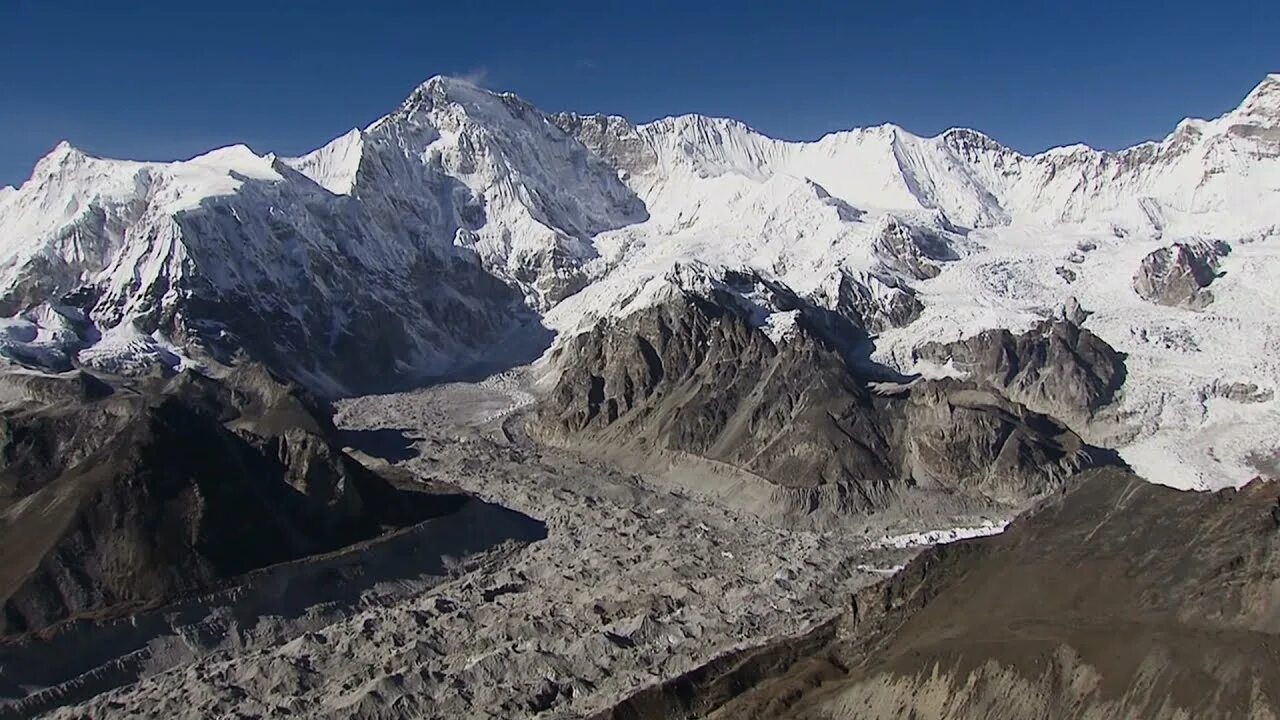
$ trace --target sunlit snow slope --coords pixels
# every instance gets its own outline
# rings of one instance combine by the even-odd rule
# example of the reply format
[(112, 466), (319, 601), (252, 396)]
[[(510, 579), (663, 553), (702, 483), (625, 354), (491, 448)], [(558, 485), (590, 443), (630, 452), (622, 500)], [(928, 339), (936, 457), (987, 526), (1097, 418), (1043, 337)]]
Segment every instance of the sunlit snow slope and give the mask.
[[(248, 354), (328, 394), (344, 394), (452, 372), (473, 363), (519, 359), (507, 341), (516, 325), (539, 321), (563, 336), (660, 300), (675, 288), (720, 283), (733, 269), (752, 269), (820, 305), (850, 309), (876, 337), (875, 358), (904, 372), (952, 372), (948, 367), (917, 362), (912, 350), (925, 341), (959, 339), (993, 327), (1021, 328), (1056, 311), (1072, 296), (1089, 312), (1085, 325), (1127, 356), (1128, 376), (1116, 406), (1086, 434), (1116, 447), (1137, 470), (1154, 481), (1193, 488), (1240, 484), (1276, 463), (1280, 327), (1280, 75), (1266, 78), (1239, 107), (1214, 120), (1184, 120), (1163, 140), (1112, 153), (1075, 146), (1024, 156), (971, 129), (923, 138), (891, 125), (834, 133), (810, 144), (773, 140), (736, 121), (687, 115), (637, 126), (615, 116), (546, 115), (513, 95), (492, 93), (457, 80), (433, 77), (386, 117), (300, 158), (276, 158), (238, 145), (174, 164), (94, 159), (62, 143), (20, 188), (0, 188), (0, 311), (0, 354), (25, 365), (57, 369), (79, 363), (120, 371)], [(1133, 291), (1133, 277), (1147, 254), (1177, 242), (1226, 241), (1208, 300), (1194, 307), (1156, 304)], [(761, 321), (778, 341), (786, 341), (784, 309), (761, 307)]]

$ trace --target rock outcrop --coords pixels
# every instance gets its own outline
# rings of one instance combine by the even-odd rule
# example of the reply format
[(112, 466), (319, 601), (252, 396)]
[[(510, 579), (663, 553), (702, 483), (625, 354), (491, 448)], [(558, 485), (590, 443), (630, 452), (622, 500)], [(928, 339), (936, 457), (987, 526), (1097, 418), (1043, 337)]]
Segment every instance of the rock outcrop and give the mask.
[(873, 229), (871, 244), (880, 261), (886, 268), (911, 278), (923, 280), (935, 277), (941, 272), (941, 263), (957, 259), (957, 254), (944, 238), (935, 235), (892, 216), (884, 216)]
[(617, 170), (624, 179), (653, 170), (658, 160), (657, 155), (649, 144), (625, 118), (601, 114), (591, 115), (580, 115), (562, 112), (549, 117), (555, 124)]
[[(985, 388), (959, 381), (930, 381), (872, 389), (853, 369), (839, 342), (840, 317), (809, 306), (761, 319), (744, 306), (712, 294), (681, 291), (659, 304), (619, 320), (605, 321), (562, 346), (553, 358), (559, 376), (533, 422), (535, 433), (553, 442), (583, 445), (641, 456), (692, 456), (735, 469), (768, 488), (772, 511), (789, 516), (821, 516), (911, 508), (936, 503), (953, 510), (986, 506), (1014, 507), (1055, 488), (1090, 460), (1088, 448), (1067, 428)], [(790, 326), (781, 330), (778, 315), (787, 315)]]
[(959, 341), (950, 343), (928, 343), (915, 350), (915, 357), (941, 365), (950, 365), (976, 383), (993, 388), (1010, 399), (1038, 412), (1061, 419), (1080, 431), (1095, 414), (1114, 400), (1125, 379), (1124, 356), (1077, 322), (1085, 315), (1077, 304), (1064, 309), (1062, 317), (1041, 322), (1025, 333), (1017, 334), (1005, 329), (989, 330)]
[(1141, 297), (1156, 304), (1202, 310), (1213, 301), (1213, 292), (1207, 289), (1217, 276), (1219, 259), (1230, 252), (1230, 248), (1225, 242), (1178, 243), (1158, 249), (1145, 256), (1133, 278), (1133, 288)]
[(65, 619), (86, 614), (131, 612), (210, 588), (254, 569), (336, 549), (449, 510), (447, 498), (405, 491), (363, 467), (340, 449), (327, 406), (276, 380), (258, 366), (245, 365), (219, 381), (193, 372), (128, 382), (77, 371), (57, 377), (15, 373), (1, 379), (10, 400), (0, 411), (0, 601), (3, 605), (0, 633), (34, 631)]
[(925, 308), (915, 290), (908, 285), (890, 278), (866, 273), (851, 273), (842, 269), (833, 274), (810, 298), (816, 304), (831, 310), (869, 333), (879, 333), (891, 328), (904, 327), (918, 318)]

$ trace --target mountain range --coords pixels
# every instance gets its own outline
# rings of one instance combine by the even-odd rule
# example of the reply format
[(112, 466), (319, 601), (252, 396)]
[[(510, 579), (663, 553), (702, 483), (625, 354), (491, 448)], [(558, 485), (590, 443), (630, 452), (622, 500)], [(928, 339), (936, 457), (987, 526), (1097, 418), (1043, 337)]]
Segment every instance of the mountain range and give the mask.
[[(1083, 308), (1087, 328), (1128, 356), (1128, 377), (1111, 414), (1078, 432), (1119, 448), (1128, 462), (1151, 479), (1189, 488), (1241, 484), (1275, 455), (1274, 442), (1249, 430), (1275, 418), (1277, 239), (1280, 216), (1280, 75), (1270, 75), (1236, 108), (1213, 120), (1183, 120), (1166, 138), (1112, 153), (1074, 145), (1025, 156), (974, 130), (955, 129), (924, 139), (892, 124), (834, 133), (813, 142), (776, 141), (737, 121), (688, 114), (637, 126), (617, 116), (546, 114), (517, 97), (446, 77), (430, 78), (391, 113), (304, 156), (289, 159), (232, 145), (179, 163), (136, 162), (92, 157), (63, 142), (38, 162), (29, 181), (0, 192), (0, 354), (23, 366), (61, 370), (76, 366), (128, 373), (255, 359), (323, 395), (340, 396), (409, 386), (433, 378), (530, 361), (601, 321), (642, 311), (672, 292), (717, 282), (728, 272), (756, 272), (813, 305), (846, 315), (867, 331), (862, 355), (905, 376), (963, 375), (949, 360), (916, 352), (927, 341), (957, 341), (989, 329), (1025, 330), (1070, 303)], [(1232, 251), (1196, 280), (1214, 285), (1212, 304), (1162, 303), (1136, 291), (1144, 256), (1181, 243), (1215, 242)], [(795, 314), (745, 296), (757, 324), (783, 339)]]
[(1276, 484), (1280, 411), (1280, 75), (1271, 75), (1218, 119), (1181, 121), (1166, 138), (1112, 153), (1075, 145), (1026, 156), (973, 129), (920, 137), (892, 124), (833, 133), (811, 143), (774, 140), (735, 120), (686, 115), (638, 125), (618, 116), (543, 112), (516, 96), (447, 77), (430, 78), (387, 115), (298, 158), (263, 155), (239, 144), (173, 163), (100, 159), (61, 142), (20, 186), (0, 190), (0, 715), (195, 717), (244, 713), (345, 717), (925, 717), (1274, 715)]

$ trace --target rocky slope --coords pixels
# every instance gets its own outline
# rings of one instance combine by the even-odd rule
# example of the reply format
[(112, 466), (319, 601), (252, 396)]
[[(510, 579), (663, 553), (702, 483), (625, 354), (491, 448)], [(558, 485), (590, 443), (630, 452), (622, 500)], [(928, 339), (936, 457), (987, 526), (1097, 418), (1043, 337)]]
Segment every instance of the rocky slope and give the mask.
[[(725, 499), (732, 503), (755, 502), (757, 492), (769, 497), (757, 510), (808, 519), (875, 511), (957, 511), (991, 505), (1014, 507), (1060, 486), (1067, 476), (1092, 462), (1089, 449), (1073, 432), (988, 388), (951, 380), (883, 384), (875, 392), (868, 386), (878, 369), (854, 364), (861, 330), (839, 315), (802, 300), (784, 286), (748, 274), (709, 275), (706, 268), (690, 267), (673, 276), (661, 302), (578, 336), (551, 355), (555, 381), (533, 425), (542, 438), (576, 447), (586, 442), (615, 455), (706, 459), (737, 471), (754, 493), (737, 486), (725, 490)], [(1038, 348), (1008, 360), (1076, 366), (1076, 348), (1019, 339)]]
[(1096, 413), (1113, 402), (1125, 379), (1123, 357), (1089, 330), (1082, 329), (1079, 316), (1042, 321), (1024, 333), (1016, 334), (1005, 329), (989, 330), (953, 343), (927, 343), (916, 350), (917, 358), (947, 367), (963, 377), (996, 389), (1010, 399), (1040, 413), (1061, 419), (1081, 433)]
[(1143, 298), (1158, 304), (1202, 309), (1214, 300), (1212, 292), (1206, 288), (1216, 277), (1220, 258), (1228, 254), (1231, 248), (1225, 243), (1220, 241), (1215, 243), (1179, 243), (1155, 250), (1144, 257), (1133, 279), (1134, 289)]
[(193, 372), (128, 382), (77, 371), (58, 376), (16, 373), (0, 376), (7, 400), (0, 412), (0, 594), (4, 610), (0, 633), (27, 633), (75, 616), (129, 613), (214, 587), (251, 570), (336, 549), (453, 510), (458, 498), (404, 490), (366, 469), (342, 451), (326, 407), (275, 380), (260, 368), (246, 365), (219, 381)]
[(406, 474), (459, 488), (512, 511), (472, 499), (459, 512), (336, 554), (253, 573), (237, 589), (95, 628), (82, 627), (25, 645), (0, 643), (0, 717), (201, 718), (246, 715), (345, 719), (404, 717), (504, 720), (525, 717), (585, 717), (639, 687), (701, 664), (722, 650), (777, 633), (792, 634), (830, 616), (853, 590), (883, 577), (877, 569), (901, 563), (913, 550), (879, 544), (876, 535), (796, 531), (666, 491), (642, 477), (567, 451), (529, 443), (518, 430), (528, 397), (514, 373), (477, 383), (441, 384), (415, 391), (340, 401), (336, 420), (363, 449), (385, 456)]
[(1280, 709), (1280, 675), (1270, 660), (1277, 650), (1276, 582), (1278, 529), (1275, 482), (1256, 481), (1239, 490), (1194, 494), (1151, 485), (1125, 472), (1093, 471), (1064, 494), (1015, 522), (1002, 535), (941, 546), (923, 553), (892, 579), (857, 594), (839, 622), (791, 639), (725, 655), (716, 662), (636, 695), (597, 717), (628, 718), (976, 718), (999, 717), (1096, 718), (1271, 717)]

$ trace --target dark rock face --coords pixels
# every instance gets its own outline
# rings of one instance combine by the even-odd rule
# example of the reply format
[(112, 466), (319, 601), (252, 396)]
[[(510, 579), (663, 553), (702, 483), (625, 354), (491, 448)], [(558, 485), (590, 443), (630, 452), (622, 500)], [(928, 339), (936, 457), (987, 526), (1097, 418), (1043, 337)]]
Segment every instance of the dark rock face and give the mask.
[(921, 227), (910, 225), (896, 218), (888, 217), (878, 226), (872, 240), (874, 251), (887, 269), (918, 280), (934, 278), (942, 271), (939, 263), (958, 259), (957, 254), (944, 239)]
[(12, 380), (30, 387), (30, 399), (0, 410), (0, 596), (5, 610), (0, 628), (4, 633), (32, 631), (80, 614), (128, 612), (209, 588), (251, 570), (341, 547), (444, 511), (428, 496), (402, 491), (346, 455), (338, 444), (327, 406), (275, 380), (258, 366), (246, 365), (221, 381), (186, 371), (172, 378), (123, 383), (80, 373), (67, 377)]
[[(857, 387), (836, 356), (811, 342), (776, 346), (732, 311), (692, 296), (631, 318), (627, 330), (605, 325), (577, 339), (562, 355), (570, 362), (541, 417), (544, 427), (566, 439), (581, 435), (607, 443), (622, 442), (642, 450), (674, 450), (729, 463), (789, 487), (805, 490), (838, 487), (850, 495), (839, 500), (865, 509), (886, 503), (889, 468), (884, 465), (889, 449), (874, 428), (859, 427), (858, 404), (871, 402), (866, 392)], [(859, 433), (861, 442), (845, 436), (849, 429)], [(844, 454), (827, 452), (834, 444), (844, 450)]]
[[(914, 385), (903, 406), (892, 404), (885, 407), (895, 431), (891, 444), (900, 455), (899, 472), (915, 488), (932, 491), (942, 496), (956, 495), (980, 498), (1008, 507), (1020, 507), (1030, 499), (1061, 487), (1073, 473), (1095, 462), (1088, 447), (1075, 434), (1051, 417), (1037, 414), (999, 395), (964, 383), (940, 382)], [(893, 417), (902, 413), (901, 421)]]
[(1213, 301), (1213, 294), (1207, 288), (1217, 276), (1219, 260), (1230, 252), (1230, 247), (1225, 242), (1217, 241), (1210, 243), (1179, 243), (1156, 250), (1144, 257), (1133, 279), (1134, 290), (1143, 298), (1157, 304), (1195, 309), (1202, 309)]
[(1113, 401), (1125, 378), (1124, 357), (1098, 337), (1077, 324), (1085, 315), (1078, 305), (1068, 305), (1064, 317), (1040, 323), (1024, 334), (1016, 335), (1006, 329), (989, 330), (955, 343), (929, 343), (916, 349), (916, 357), (940, 364), (951, 363), (975, 382), (995, 389), (1007, 397), (1037, 412), (1059, 418), (1077, 428), (1083, 427), (1096, 412)]
[(598, 717), (640, 719), (662, 717), (957, 720), (1003, 717), (1074, 718), (1212, 718), (1273, 717), (1280, 708), (1280, 674), (1271, 661), (1280, 639), (1274, 584), (1280, 565), (1274, 509), (1280, 489), (1273, 480), (1215, 493), (1183, 492), (1148, 483), (1122, 470), (1090, 470), (1065, 493), (1014, 522), (1002, 535), (931, 548), (895, 576), (858, 594), (835, 627), (823, 625), (808, 634), (730, 653), (710, 664), (633, 696)]
[(891, 328), (903, 327), (918, 319), (924, 308), (916, 293), (910, 286), (873, 276), (855, 276), (841, 270), (834, 285), (813, 299), (869, 333), (878, 333)]
[(777, 509), (786, 514), (843, 513), (902, 508), (930, 498), (953, 506), (1016, 505), (1057, 486), (1089, 459), (1083, 442), (1063, 426), (977, 386), (953, 382), (922, 382), (883, 397), (869, 391), (864, 380), (853, 373), (820, 321), (823, 315), (799, 313), (795, 334), (776, 343), (733, 306), (687, 293), (621, 320), (604, 323), (576, 338), (558, 352), (559, 379), (534, 421), (535, 432), (555, 443), (597, 443), (600, 447), (641, 453), (684, 453), (735, 467), (771, 484)]

